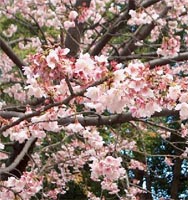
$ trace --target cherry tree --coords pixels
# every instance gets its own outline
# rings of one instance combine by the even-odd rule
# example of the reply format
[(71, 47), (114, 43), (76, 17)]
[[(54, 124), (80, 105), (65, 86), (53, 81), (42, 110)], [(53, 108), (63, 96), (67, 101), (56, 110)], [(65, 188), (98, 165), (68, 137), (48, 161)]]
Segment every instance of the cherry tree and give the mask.
[[(186, 190), (188, 149), (187, 143), (188, 133), (187, 121), (188, 115), (188, 80), (187, 75), (188, 45), (187, 14), (188, 0), (76, 0), (0, 0), (0, 45), (1, 49), (0, 56), (0, 134), (0, 199), (68, 199), (66, 196), (74, 185), (78, 185), (81, 189), (85, 199), (95, 200), (104, 199), (165, 199), (166, 197), (174, 199), (183, 199), (188, 195)], [(163, 171), (161, 175), (159, 169)]]

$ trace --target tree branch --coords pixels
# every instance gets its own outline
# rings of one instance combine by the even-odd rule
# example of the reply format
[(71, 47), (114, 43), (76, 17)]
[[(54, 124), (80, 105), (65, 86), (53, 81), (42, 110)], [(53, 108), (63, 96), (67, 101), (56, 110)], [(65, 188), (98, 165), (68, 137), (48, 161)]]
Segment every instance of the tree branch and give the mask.
[[(109, 116), (99, 115), (88, 116), (80, 117), (76, 117), (76, 120), (84, 126), (91, 126), (110, 125), (119, 124), (124, 123), (130, 121), (139, 121), (139, 119), (134, 117), (133, 118), (131, 113), (123, 113), (121, 114), (113, 114)], [(179, 111), (173, 110), (169, 110), (165, 109), (160, 112), (153, 113), (155, 114), (150, 117), (160, 117), (175, 116), (179, 116)], [(8, 119), (12, 117), (19, 117), (23, 118), (27, 116), (24, 114), (20, 115), (22, 114), (19, 112), (6, 111), (2, 111), (1, 113), (0, 111), (0, 116), (6, 118), (4, 119)], [(59, 125), (67, 125), (71, 123), (75, 123), (75, 116), (71, 117), (68, 117), (62, 118), (58, 120)]]
[(163, 0), (144, 0), (144, 2), (143, 0), (140, 6), (140, 7), (144, 7), (145, 8), (150, 6)]
[(23, 66), (24, 66), (28, 65), (22, 61), (13, 51), (10, 46), (6, 43), (2, 37), (0, 37), (0, 47), (11, 60), (18, 66), (21, 71), (23, 71)]
[(13, 117), (23, 117), (25, 114), (21, 112), (11, 111), (0, 111), (0, 117), (7, 119), (11, 119)]
[[(121, 114), (115, 114), (108, 116), (99, 115), (95, 116), (77, 117), (76, 120), (81, 124), (84, 126), (92, 126), (109, 125), (120, 124), (131, 121), (137, 121), (138, 119), (134, 117), (133, 118), (131, 113), (123, 113)], [(160, 117), (175, 116), (179, 116), (179, 112), (174, 110), (166, 110), (166, 109), (160, 112), (156, 112), (152, 117)], [(75, 117), (65, 117), (67, 118), (62, 118), (58, 120), (59, 125), (67, 125), (71, 123), (75, 123)]]
[(171, 188), (170, 191), (172, 199), (178, 199), (178, 193), (180, 182), (181, 170), (182, 160), (180, 158), (176, 158), (175, 161), (173, 169), (173, 179), (171, 184)]
[(4, 180), (8, 177), (4, 174), (8, 174), (12, 173), (14, 174), (16, 173), (10, 172), (17, 169), (17, 173), (21, 173), (18, 170), (20, 169), (16, 167), (22, 162), (20, 161), (24, 160), (24, 158), (28, 152), (32, 145), (33, 144), (35, 143), (36, 139), (37, 138), (32, 137), (28, 139), (21, 150), (21, 152), (17, 155), (16, 156), (14, 160), (9, 166), (4, 168), (0, 168), (0, 180)]
[(188, 52), (182, 52), (184, 53), (180, 53), (176, 56), (172, 57), (164, 57), (152, 60), (144, 64), (148, 64), (149, 65), (151, 69), (155, 67), (156, 66), (169, 64), (177, 61), (183, 61), (188, 60)]
[(138, 59), (150, 60), (155, 58), (159, 56), (158, 55), (156, 52), (152, 52), (148, 53), (143, 53), (137, 54), (133, 54), (126, 56), (111, 56), (110, 55), (109, 60), (114, 60), (114, 59), (116, 60), (120, 58), (122, 60), (120, 61), (125, 61), (129, 60)]
[[(5, 180), (9, 177), (8, 176), (12, 174), (18, 177), (21, 176), (22, 172), (24, 171), (26, 166), (29, 159), (29, 155), (25, 155), (30, 151), (31, 151), (34, 146), (34, 144), (36, 140), (37, 139), (32, 137), (24, 144), (19, 144), (15, 143), (14, 146), (14, 150), (9, 160), (10, 165), (9, 166), (2, 169), (0, 169), (0, 180)], [(140, 121), (136, 118), (132, 117), (131, 113), (123, 113), (121, 114), (114, 114), (110, 116), (103, 116), (101, 115), (81, 117), (76, 117), (76, 120), (83, 126), (91, 126), (110, 125), (119, 124), (131, 121)], [(19, 112), (6, 111), (2, 111), (1, 113), (0, 111), (0, 116), (5, 118), (8, 119), (12, 117), (20, 117), (16, 124), (26, 118), (28, 119), (28, 115), (23, 114), (23, 115)], [(173, 116), (179, 116), (179, 112), (174, 110), (164, 110), (160, 112), (156, 112), (152, 117), (160, 117)], [(58, 122), (59, 125), (67, 125), (71, 123), (75, 123), (75, 116), (71, 117), (68, 117), (59, 119)], [(32, 117), (33, 115), (37, 113), (32, 113)], [(13, 125), (12, 123), (11, 126)]]

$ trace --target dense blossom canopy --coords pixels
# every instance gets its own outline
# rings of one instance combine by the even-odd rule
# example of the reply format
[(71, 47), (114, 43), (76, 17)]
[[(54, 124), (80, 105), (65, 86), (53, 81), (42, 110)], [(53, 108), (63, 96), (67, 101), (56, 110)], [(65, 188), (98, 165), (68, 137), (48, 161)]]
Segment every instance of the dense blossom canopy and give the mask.
[[(187, 141), (188, 135), (187, 123), (188, 115), (188, 78), (187, 74), (188, 46), (188, 18), (187, 14), (188, 0), (91, 0), (0, 0), (0, 44), (1, 48), (0, 57), (0, 170), (0, 199), (66, 199), (65, 195), (71, 190), (71, 183), (81, 186), (84, 199), (96, 200), (103, 199), (164, 199), (168, 197), (174, 199), (185, 198), (187, 190), (180, 192), (179, 186), (180, 178), (186, 176), (188, 151)], [(157, 192), (151, 178), (160, 178), (157, 169), (159, 162), (163, 167), (164, 173), (171, 169), (173, 175), (166, 182), (171, 185), (167, 193)], [(151, 167), (153, 157), (160, 157), (155, 169)], [(167, 148), (169, 152), (160, 151), (159, 148)]]

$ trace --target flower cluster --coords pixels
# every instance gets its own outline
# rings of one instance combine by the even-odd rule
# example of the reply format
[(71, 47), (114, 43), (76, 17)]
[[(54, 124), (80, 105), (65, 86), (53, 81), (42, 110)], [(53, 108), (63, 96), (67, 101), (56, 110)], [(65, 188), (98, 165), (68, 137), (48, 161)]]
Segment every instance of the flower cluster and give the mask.
[[(133, 116), (138, 117), (149, 117), (156, 112), (160, 112), (164, 108), (173, 104), (173, 102), (176, 100), (173, 92), (173, 99), (171, 94), (173, 88), (169, 88), (169, 85), (173, 83), (173, 78), (171, 74), (171, 70), (166, 66), (160, 70), (156, 68), (156, 70), (152, 71), (146, 66), (142, 62), (137, 61), (136, 63), (130, 63), (125, 69), (117, 68), (114, 72), (114, 76), (111, 80), (110, 85), (106, 84), (88, 88), (86, 93), (86, 97), (93, 100), (90, 102), (85, 100), (85, 106), (91, 108), (96, 108), (97, 112), (101, 112), (106, 109), (112, 113), (121, 113), (122, 111), (129, 110)], [(159, 79), (159, 75), (163, 77), (165, 81), (163, 82)], [(178, 86), (181, 91), (181, 84)], [(166, 106), (164, 103), (165, 100)]]
[(163, 42), (162, 43), (161, 48), (158, 48), (157, 53), (164, 56), (176, 56), (180, 50), (180, 36), (176, 36), (176, 37), (167, 38), (163, 38)]
[[(24, 173), (19, 180), (14, 177), (10, 177), (5, 183), (4, 181), (4, 186), (0, 192), (0, 199), (7, 199), (13, 200), (18, 197), (20, 197), (25, 200), (28, 200), (42, 189), (42, 184), (43, 178), (39, 179), (34, 172), (24, 172)], [(10, 190), (7, 188), (11, 188)]]
[[(32, 53), (23, 61), (29, 65), (23, 67), (19, 66), (24, 72), (14, 69), (15, 64), (4, 54), (0, 54), (0, 86), (0, 94), (3, 100), (8, 99), (6, 106), (1, 100), (0, 105), (1, 113), (23, 109), (27, 111), (12, 113), (18, 116), (6, 119), (0, 118), (1, 127), (6, 129), (2, 134), (2, 140), (0, 140), (0, 161), (4, 161), (9, 155), (5, 152), (10, 149), (2, 142), (7, 141), (21, 145), (31, 137), (37, 138), (35, 153), (33, 157), (36, 162), (32, 165), (28, 164), (28, 169), (38, 168), (41, 172), (24, 172), (19, 181), (14, 176), (3, 182), (0, 193), (0, 199), (11, 199), (21, 198), (26, 200), (30, 199), (44, 187), (43, 198), (57, 199), (58, 194), (66, 193), (68, 182), (75, 181), (76, 174), (91, 173), (89, 177), (94, 181), (100, 182), (102, 190), (117, 196), (125, 192), (128, 198), (129, 192), (132, 199), (136, 199), (141, 190), (131, 186), (125, 191), (117, 186), (122, 182), (127, 182), (123, 159), (115, 156), (127, 153), (132, 156), (137, 149), (137, 142), (140, 138), (136, 131), (142, 131), (152, 137), (159, 135), (167, 141), (172, 131), (160, 124), (155, 127), (158, 133), (146, 131), (148, 127), (137, 121), (131, 122), (131, 128), (126, 124), (115, 130), (111, 127), (106, 126), (96, 127), (87, 124), (110, 124), (112, 118), (118, 116), (121, 122), (121, 116), (130, 116), (131, 120), (137, 118), (144, 123), (148, 122), (139, 118), (148, 118), (157, 113), (166, 110), (178, 110), (181, 120), (186, 120), (188, 116), (188, 92), (187, 63), (185, 62), (176, 67), (160, 64), (154, 68), (144, 63), (145, 55), (146, 60), (150, 60), (150, 52), (159, 61), (162, 56), (170, 58), (186, 50), (188, 45), (187, 32), (184, 28), (188, 21), (185, 13), (188, 8), (188, 0), (169, 0), (159, 1), (150, 6), (147, 1), (138, 1), (135, 9), (127, 9), (133, 1), (117, 0), (95, 0), (87, 1), (65, 0), (17, 0), (13, 1), (0, 1), (1, 15), (3, 19), (8, 17), (11, 24), (15, 18), (38, 34), (34, 34), (29, 38), (13, 38), (18, 35), (20, 25), (9, 24), (2, 33), (10, 40), (9, 44), (17, 54), (18, 47), (23, 53), (19, 54), (25, 56), (26, 52)], [(80, 54), (75, 57), (69, 55), (70, 50), (62, 47), (67, 39), (66, 35), (72, 37), (71, 32), (74, 28), (79, 29), (83, 26), (83, 31), (80, 35)], [(136, 160), (132, 160), (126, 163), (128, 169), (134, 171), (139, 170), (147, 172), (146, 165)], [(122, 55), (122, 59), (132, 59), (123, 64), (110, 61), (115, 55), (121, 55), (122, 48), (129, 49), (130, 56)], [(176, 131), (186, 141), (188, 134), (188, 125), (181, 123), (181, 131)], [(88, 198), (97, 200), (100, 198), (88, 191)], [(188, 150), (184, 148), (180, 156), (186, 159)], [(167, 164), (172, 165), (169, 155), (165, 160)], [(39, 100), (39, 104), (32, 104), (29, 100)], [(143, 36), (143, 32), (150, 34), (149, 39)], [(92, 52), (97, 48), (102, 48), (99, 53)], [(132, 183), (142, 184), (135, 178)], [(142, 61), (132, 58), (141, 56)], [(44, 180), (50, 187), (41, 184)], [(53, 32), (60, 36), (51, 36)], [(143, 56), (137, 54), (143, 50)], [(45, 179), (39, 174), (45, 174)], [(109, 59), (106, 55), (113, 55)], [(178, 34), (182, 29), (184, 33)]]
[(105, 159), (101, 160), (94, 159), (92, 164), (90, 164), (91, 170), (91, 178), (96, 181), (99, 181), (101, 177), (103, 180), (101, 183), (102, 189), (110, 191), (111, 194), (118, 193), (119, 191), (116, 181), (125, 177), (125, 170), (121, 165), (122, 160), (119, 156), (119, 158), (115, 158), (111, 156), (107, 156)]
[(12, 37), (12, 36), (17, 30), (17, 26), (13, 24), (12, 23), (6, 31), (3, 31), (3, 34), (7, 37)]
[(131, 17), (131, 18), (128, 23), (131, 25), (138, 25), (145, 24), (149, 24), (153, 21), (155, 21), (159, 18), (159, 14), (157, 13), (155, 9), (151, 9), (150, 7), (150, 9), (146, 11), (142, 10), (141, 12), (137, 12), (134, 10), (130, 10), (129, 13)]
[(40, 53), (30, 57), (29, 61), (31, 62), (30, 66), (24, 67), (27, 78), (28, 85), (26, 87), (29, 96), (34, 96), (38, 98), (43, 97), (53, 97), (54, 99), (65, 98), (70, 92), (67, 86), (66, 80), (64, 79), (68, 78), (72, 87), (76, 91), (87, 86), (104, 77), (107, 75), (108, 71), (107, 67), (109, 64), (104, 56), (96, 56), (93, 60), (89, 54), (81, 54), (77, 60), (69, 58), (66, 56), (69, 51), (68, 49), (63, 49), (59, 47), (55, 49), (51, 49), (47, 55)]

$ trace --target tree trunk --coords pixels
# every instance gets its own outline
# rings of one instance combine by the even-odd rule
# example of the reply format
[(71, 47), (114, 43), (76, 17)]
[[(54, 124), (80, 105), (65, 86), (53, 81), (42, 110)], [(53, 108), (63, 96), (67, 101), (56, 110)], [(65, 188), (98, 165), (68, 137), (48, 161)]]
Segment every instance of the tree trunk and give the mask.
[(171, 198), (174, 199), (178, 199), (178, 192), (180, 183), (181, 169), (182, 160), (179, 158), (177, 158), (174, 163), (173, 175), (173, 179), (172, 181), (170, 193), (171, 193)]

